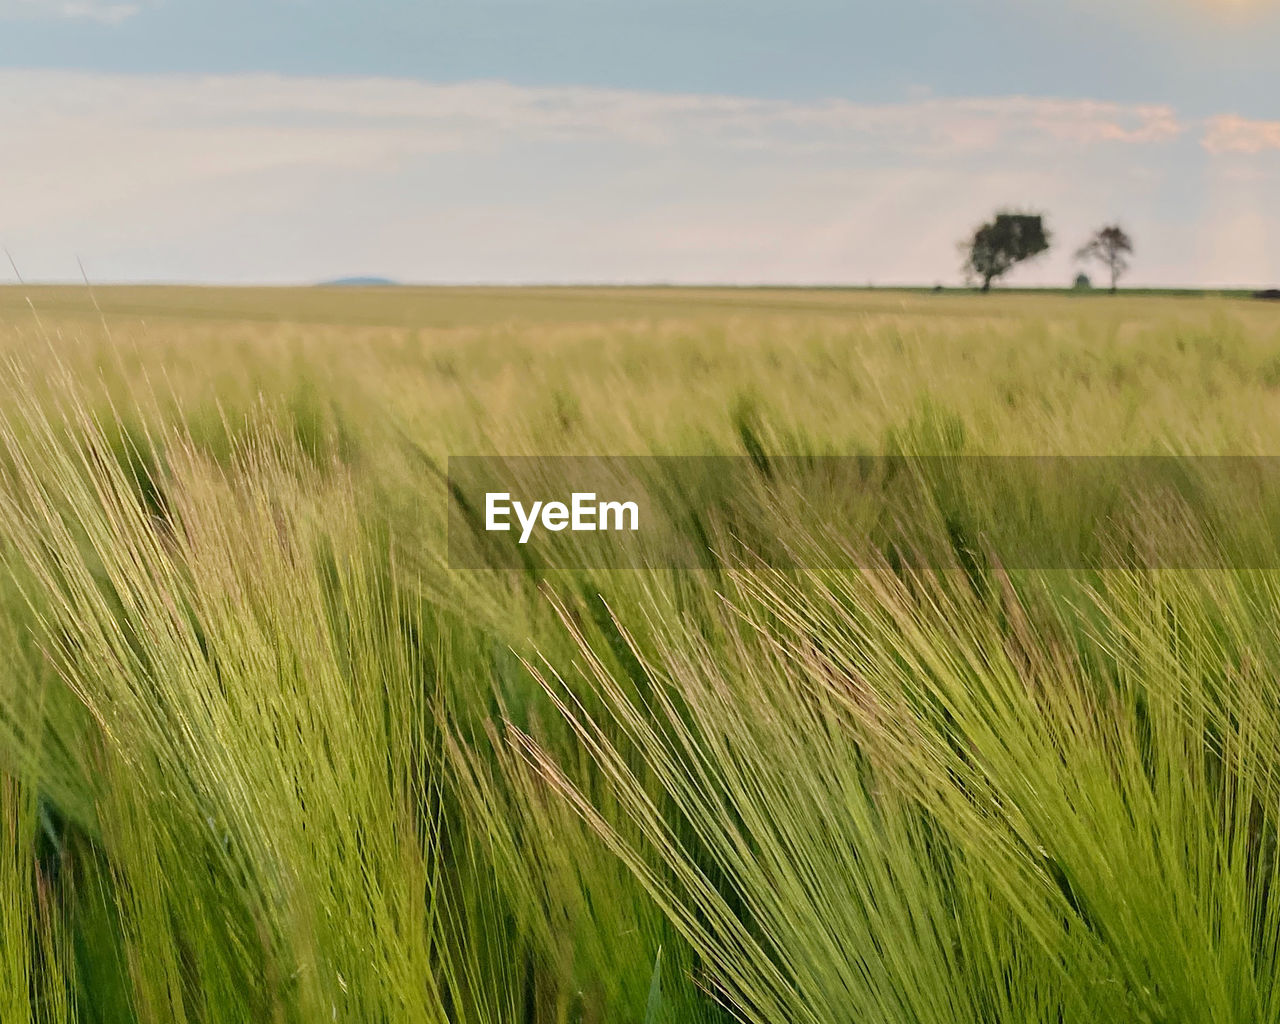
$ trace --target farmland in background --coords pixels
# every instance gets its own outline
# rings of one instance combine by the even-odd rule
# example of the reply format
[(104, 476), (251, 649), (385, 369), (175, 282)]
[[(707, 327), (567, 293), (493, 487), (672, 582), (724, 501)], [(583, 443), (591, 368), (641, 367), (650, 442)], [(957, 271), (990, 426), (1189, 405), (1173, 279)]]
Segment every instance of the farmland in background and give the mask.
[(712, 552), (705, 569), (454, 571), (445, 557), (448, 455), (794, 455), (901, 454), (1280, 455), (1280, 314), (1240, 296), (739, 289), (395, 289), (37, 288), (0, 290), (0, 552), (0, 840), (0, 1022), (413, 1022), (495, 1024), (962, 1022), (1280, 1022), (1280, 573), (1262, 570), (1177, 571), (1139, 564), (1087, 572), (1004, 570), (995, 551), (979, 562), (907, 570), (891, 557), (855, 557), (760, 486), (750, 519), (812, 554), (805, 570), (780, 572), (724, 549), (732, 524), (690, 521), (691, 536)]

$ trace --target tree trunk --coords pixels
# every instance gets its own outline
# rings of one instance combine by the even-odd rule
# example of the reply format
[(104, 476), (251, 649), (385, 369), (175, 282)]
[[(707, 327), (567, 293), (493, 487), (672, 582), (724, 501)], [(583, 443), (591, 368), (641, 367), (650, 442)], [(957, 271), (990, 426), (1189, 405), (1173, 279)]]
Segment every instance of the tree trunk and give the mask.
[(991, 287), (992, 277), (988, 275), (989, 276), (984, 276), (983, 283), (981, 289), (983, 293), (989, 292)]

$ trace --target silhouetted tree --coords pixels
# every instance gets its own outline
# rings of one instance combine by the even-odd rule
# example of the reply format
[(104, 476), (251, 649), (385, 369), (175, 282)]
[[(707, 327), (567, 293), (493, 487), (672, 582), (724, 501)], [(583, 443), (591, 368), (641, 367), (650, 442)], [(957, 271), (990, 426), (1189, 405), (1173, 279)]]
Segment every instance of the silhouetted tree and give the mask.
[(1076, 260), (1087, 261), (1092, 260), (1105, 264), (1110, 274), (1110, 291), (1115, 294), (1119, 277), (1129, 269), (1127, 256), (1133, 253), (1132, 241), (1120, 225), (1108, 225), (1098, 230), (1076, 254)]
[(981, 225), (962, 247), (966, 252), (965, 271), (981, 280), (983, 292), (989, 291), (992, 281), (1004, 276), (1017, 264), (1047, 251), (1050, 246), (1051, 236), (1044, 223), (1042, 215), (1005, 212), (998, 212), (993, 221)]

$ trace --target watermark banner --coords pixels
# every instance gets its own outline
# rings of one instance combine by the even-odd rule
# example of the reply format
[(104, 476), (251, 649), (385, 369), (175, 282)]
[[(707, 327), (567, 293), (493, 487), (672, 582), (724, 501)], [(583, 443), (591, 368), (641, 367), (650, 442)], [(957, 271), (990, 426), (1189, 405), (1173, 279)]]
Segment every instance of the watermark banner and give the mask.
[(874, 561), (927, 568), (971, 568), (997, 564), (1009, 569), (1205, 568), (1280, 569), (1280, 456), (1037, 456), (897, 455), (776, 457), (758, 456), (450, 457), (448, 470), (450, 567), (468, 570), (527, 570), (642, 568), (707, 569), (741, 559), (782, 569), (823, 568)]

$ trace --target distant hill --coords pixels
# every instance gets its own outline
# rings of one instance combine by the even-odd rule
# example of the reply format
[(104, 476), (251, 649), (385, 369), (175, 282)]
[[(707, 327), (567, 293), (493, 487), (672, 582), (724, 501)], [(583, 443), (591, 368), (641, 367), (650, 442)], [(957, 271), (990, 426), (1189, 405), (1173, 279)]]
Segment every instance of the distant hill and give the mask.
[(347, 277), (319, 283), (321, 287), (346, 287), (351, 286), (376, 287), (396, 286), (399, 282), (387, 278), (377, 277)]

